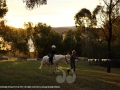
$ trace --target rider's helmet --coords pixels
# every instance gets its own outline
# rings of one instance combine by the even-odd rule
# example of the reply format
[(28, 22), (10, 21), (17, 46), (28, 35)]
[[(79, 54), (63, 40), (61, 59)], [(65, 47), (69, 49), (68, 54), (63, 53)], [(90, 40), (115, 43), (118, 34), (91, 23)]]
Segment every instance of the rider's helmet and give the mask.
[(56, 48), (56, 46), (54, 45), (52, 45), (52, 48)]

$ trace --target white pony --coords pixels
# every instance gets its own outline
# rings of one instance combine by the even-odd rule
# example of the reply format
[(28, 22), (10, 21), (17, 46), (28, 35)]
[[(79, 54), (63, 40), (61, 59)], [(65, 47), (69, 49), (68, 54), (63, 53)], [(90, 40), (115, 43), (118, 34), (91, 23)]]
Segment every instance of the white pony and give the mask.
[[(70, 59), (70, 55), (54, 55), (53, 60), (54, 70), (55, 74), (57, 69), (58, 69), (59, 62), (63, 60), (67, 61), (65, 62), (68, 63)], [(48, 65), (48, 69), (50, 73), (50, 68), (49, 68), (51, 64), (49, 61), (49, 57), (47, 55), (43, 57), (41, 63), (41, 67), (40, 65), (39, 70), (40, 68), (42, 73), (43, 67), (47, 64)]]

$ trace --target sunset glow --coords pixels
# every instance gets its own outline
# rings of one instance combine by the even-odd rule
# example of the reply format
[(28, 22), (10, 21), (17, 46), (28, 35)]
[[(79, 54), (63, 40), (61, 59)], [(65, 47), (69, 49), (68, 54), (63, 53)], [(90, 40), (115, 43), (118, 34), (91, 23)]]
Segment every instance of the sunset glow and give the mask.
[(32, 23), (37, 24), (39, 22), (46, 23), (46, 24), (51, 26), (54, 27), (70, 26), (74, 26), (75, 24), (74, 25), (75, 21), (74, 23), (74, 17), (77, 12), (83, 8), (86, 8), (90, 10), (91, 11), (93, 11), (95, 7), (99, 4), (99, 0), (48, 0), (47, 5), (44, 5), (39, 7), (32, 10), (27, 10), (25, 7), (25, 3), (22, 2), (22, 0), (7, 0), (8, 10), (8, 11), (5, 17), (3, 18), (7, 19), (7, 25), (9, 25), (19, 28), (21, 27), (22, 29), (24, 26), (24, 22), (34, 22)]

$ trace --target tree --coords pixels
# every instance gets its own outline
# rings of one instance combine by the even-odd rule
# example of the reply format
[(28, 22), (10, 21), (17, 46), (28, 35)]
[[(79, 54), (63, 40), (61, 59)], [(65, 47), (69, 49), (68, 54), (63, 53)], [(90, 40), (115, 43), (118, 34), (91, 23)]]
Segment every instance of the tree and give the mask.
[(75, 41), (74, 32), (71, 30), (70, 30), (65, 33), (65, 37), (62, 43), (63, 43), (63, 48), (65, 53), (69, 53), (69, 55), (74, 48), (75, 50), (75, 45), (76, 45)]
[(76, 27), (81, 27), (82, 29), (86, 27), (90, 27), (91, 28), (96, 27), (97, 23), (97, 19), (96, 21), (97, 18), (96, 17), (98, 13), (101, 8), (100, 4), (99, 6), (98, 4), (95, 9), (94, 8), (93, 12), (89, 12), (91, 11), (85, 8), (82, 8), (79, 12), (75, 14), (74, 18)]
[(119, 59), (120, 57), (120, 18), (119, 16), (113, 26), (113, 32), (112, 41), (112, 45), (111, 43), (112, 50), (111, 51), (113, 52), (111, 52), (114, 58), (115, 59)]
[(16, 51), (19, 51), (19, 53), (23, 53), (24, 55), (28, 55), (28, 50), (29, 52), (28, 47), (28, 43), (26, 37), (27, 39), (27, 31), (23, 29), (19, 28), (19, 29), (7, 26), (6, 26), (3, 31), (4, 31), (3, 34), (4, 34), (3, 39), (8, 43), (10, 43), (11, 47), (12, 54), (13, 52), (15, 55)]
[(3, 18), (6, 14), (8, 10), (6, 2), (6, 0), (0, 0), (0, 18)]
[[(108, 50), (107, 51), (108, 55), (108, 59), (109, 59), (113, 58), (111, 54), (111, 44), (113, 37), (113, 26), (115, 22), (120, 15), (120, 0), (102, 0), (104, 4), (103, 7), (101, 3), (101, 7), (102, 6), (98, 14), (100, 15), (101, 22), (99, 23), (103, 24), (101, 26), (103, 29), (102, 30), (107, 41), (108, 45)], [(108, 62), (107, 72), (110, 73), (110, 62)]]
[(49, 50), (48, 48), (51, 48), (50, 43), (50, 37), (51, 27), (44, 23), (40, 23), (36, 24), (34, 28), (34, 32), (33, 37), (34, 35), (34, 41), (33, 39), (35, 46), (35, 47), (39, 57), (41, 57), (47, 54)]
[(31, 10), (35, 8), (36, 7), (40, 6), (41, 5), (47, 4), (47, 0), (23, 0), (23, 3), (26, 3), (26, 8)]
[(62, 45), (62, 35), (58, 33), (53, 30), (51, 30), (50, 35), (50, 46), (54, 45), (52, 44), (56, 45), (57, 50), (56, 48), (56, 54), (61, 54), (59, 53), (63, 54), (64, 51)]
[(4, 26), (5, 26), (5, 20), (3, 18), (6, 14), (8, 10), (6, 2), (6, 0), (0, 0), (0, 35), (2, 35)]
[(34, 32), (33, 28), (34, 26), (32, 22), (26, 22), (28, 23), (24, 23), (24, 27), (27, 31), (27, 38), (29, 38), (32, 34), (33, 36), (33, 30)]
[(81, 56), (82, 54), (82, 49), (84, 45), (84, 43), (82, 39), (81, 38), (81, 31), (78, 29), (74, 31), (75, 40), (76, 46), (75, 44), (75, 49), (77, 53), (78, 56)]
[(79, 26), (84, 27), (89, 27), (89, 22), (87, 21), (90, 21), (92, 17), (91, 18), (91, 13), (88, 9), (84, 8), (82, 9), (76, 14), (74, 18), (75, 22), (75, 24), (77, 27), (81, 27)]
[[(108, 56), (108, 59), (112, 58), (111, 52), (110, 48), (111, 50), (111, 43), (113, 38), (112, 37), (113, 29), (113, 25), (114, 23), (120, 15), (120, 6), (119, 8), (120, 4), (120, 0), (102, 0), (104, 4), (102, 7), (102, 4), (96, 7), (95, 11), (94, 9), (92, 16), (93, 14), (92, 18), (95, 19), (93, 18), (97, 19), (94, 21), (97, 21), (97, 25), (98, 24), (100, 28), (102, 28), (103, 33), (108, 44), (108, 48), (107, 52)], [(84, 18), (87, 16), (88, 19), (89, 18), (91, 14), (90, 14), (88, 10), (84, 9), (81, 10), (83, 11), (78, 12), (75, 16), (75, 22), (78, 21), (80, 22), (80, 23), (77, 22), (77, 24), (81, 25), (84, 25), (85, 28), (85, 24), (83, 24), (84, 20), (81, 20), (81, 17)], [(110, 64), (108, 61), (108, 66), (107, 71), (109, 74), (110, 70)], [(96, 15), (98, 17), (99, 15), (99, 18), (95, 18)], [(81, 24), (81, 21), (83, 23)], [(99, 21), (101, 22), (98, 22)]]
[(17, 50), (20, 50), (18, 51), (24, 54), (24, 55), (28, 55), (29, 50), (28, 45), (27, 32), (26, 30), (19, 28), (17, 31), (17, 38), (16, 36), (17, 40)]
[(86, 43), (87, 37), (87, 33), (90, 31), (89, 28), (94, 30), (90, 30), (92, 31), (91, 34), (95, 32), (94, 29), (97, 25), (97, 17), (96, 19), (99, 10), (101, 9), (101, 6), (98, 5), (98, 7), (97, 5), (93, 12), (89, 12), (91, 11), (85, 8), (82, 8), (80, 11), (75, 14), (74, 18), (76, 27), (77, 27), (78, 30), (79, 28), (80, 34), (81, 32), (80, 36), (84, 43), (85, 45)]

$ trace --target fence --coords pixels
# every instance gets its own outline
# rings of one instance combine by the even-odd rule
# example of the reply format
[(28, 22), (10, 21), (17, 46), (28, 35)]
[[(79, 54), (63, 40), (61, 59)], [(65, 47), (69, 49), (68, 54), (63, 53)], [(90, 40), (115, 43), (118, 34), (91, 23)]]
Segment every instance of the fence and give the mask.
[(113, 67), (120, 68), (120, 59), (84, 59), (84, 61), (88, 61), (89, 63), (89, 65), (94, 66), (101, 66), (106, 67), (107, 66), (107, 62), (110, 62), (112, 68)]

